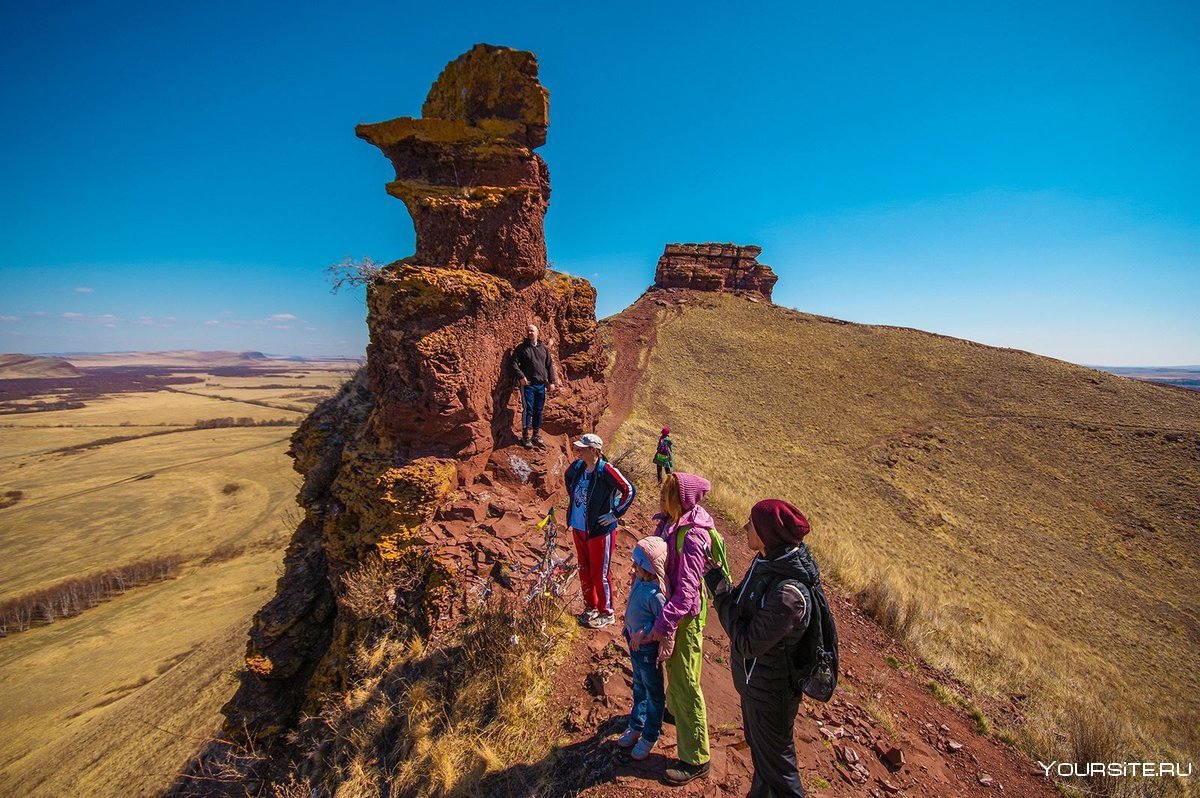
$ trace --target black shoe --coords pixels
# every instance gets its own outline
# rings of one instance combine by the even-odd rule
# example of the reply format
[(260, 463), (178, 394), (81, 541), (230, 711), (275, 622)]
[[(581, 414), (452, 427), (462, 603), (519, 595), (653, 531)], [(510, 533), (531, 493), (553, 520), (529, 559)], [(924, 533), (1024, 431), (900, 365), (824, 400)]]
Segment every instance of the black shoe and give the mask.
[(680, 786), (707, 775), (711, 769), (709, 761), (699, 765), (687, 763), (681, 760), (677, 760), (664, 771), (664, 778), (667, 783), (674, 786)]

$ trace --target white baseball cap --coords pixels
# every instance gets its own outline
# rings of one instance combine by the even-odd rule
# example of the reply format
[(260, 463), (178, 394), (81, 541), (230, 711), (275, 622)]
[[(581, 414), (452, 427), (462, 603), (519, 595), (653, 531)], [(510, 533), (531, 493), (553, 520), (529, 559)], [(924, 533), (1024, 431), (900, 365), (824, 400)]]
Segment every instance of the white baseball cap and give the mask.
[(578, 448), (588, 448), (603, 449), (603, 440), (597, 435), (589, 433), (581, 436), (579, 440), (574, 441), (573, 445)]

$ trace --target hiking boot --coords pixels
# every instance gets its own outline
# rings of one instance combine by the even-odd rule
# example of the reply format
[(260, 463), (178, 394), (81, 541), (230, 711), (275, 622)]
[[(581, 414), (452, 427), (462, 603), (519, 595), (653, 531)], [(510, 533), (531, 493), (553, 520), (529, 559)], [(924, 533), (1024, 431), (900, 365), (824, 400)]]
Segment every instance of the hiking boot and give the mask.
[(542, 438), (540, 434), (540, 430), (534, 430), (532, 437), (532, 446), (539, 448), (544, 448), (544, 443)]
[(638, 761), (645, 760), (649, 755), (656, 744), (656, 740), (648, 740), (642, 736), (633, 746), (630, 752), (631, 759)]
[(602, 628), (612, 624), (616, 621), (613, 613), (601, 614), (597, 612), (585, 623), (589, 628), (596, 629)]
[(641, 737), (641, 732), (637, 730), (627, 728), (621, 736), (616, 742), (617, 746), (628, 749), (634, 747)]
[(697, 765), (677, 760), (664, 771), (664, 778), (667, 783), (674, 786), (682, 785), (707, 775), (710, 770), (710, 762)]
[(531, 432), (527, 429), (523, 431), (522, 442), (522, 446), (526, 449), (532, 449), (533, 445), (531, 441), (530, 433)]

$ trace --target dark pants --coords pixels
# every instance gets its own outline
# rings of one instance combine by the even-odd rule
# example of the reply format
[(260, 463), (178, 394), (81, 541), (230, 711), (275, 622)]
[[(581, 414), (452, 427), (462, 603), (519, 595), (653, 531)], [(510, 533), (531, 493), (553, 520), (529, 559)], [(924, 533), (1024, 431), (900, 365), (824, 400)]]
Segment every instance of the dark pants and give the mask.
[(793, 728), (800, 702), (799, 697), (780, 697), (778, 701), (768, 703), (743, 696), (742, 709), (744, 735), (749, 745), (754, 769), (754, 777), (747, 798), (801, 798), (805, 795), (799, 776), (793, 734)]
[(523, 429), (527, 430), (531, 428), (536, 431), (541, 429), (542, 417), (546, 396), (546, 385), (541, 383), (523, 386)]
[(672, 474), (672, 469), (670, 465), (657, 464), (657, 478), (659, 483), (663, 481), (664, 469), (666, 474)]
[(661, 731), (665, 705), (664, 677), (662, 667), (656, 663), (659, 652), (659, 643), (652, 643), (630, 652), (633, 675), (633, 707), (629, 717), (628, 728), (641, 732), (644, 739), (652, 742), (657, 740)]

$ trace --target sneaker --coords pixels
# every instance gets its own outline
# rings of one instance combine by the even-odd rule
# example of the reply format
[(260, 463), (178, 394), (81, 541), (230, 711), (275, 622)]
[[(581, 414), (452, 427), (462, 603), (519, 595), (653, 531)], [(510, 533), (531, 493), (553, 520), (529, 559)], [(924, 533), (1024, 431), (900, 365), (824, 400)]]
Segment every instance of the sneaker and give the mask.
[(710, 769), (710, 762), (697, 765), (677, 760), (669, 767), (665, 769), (664, 776), (665, 780), (668, 784), (676, 786), (682, 785), (707, 775)]
[(581, 625), (590, 626), (591, 622), (599, 613), (594, 609), (588, 609), (576, 616), (577, 619)]
[(616, 743), (619, 747), (628, 749), (634, 747), (635, 743), (638, 743), (641, 737), (641, 732), (637, 730), (627, 728), (624, 732), (618, 739)]
[(587, 621), (586, 625), (591, 628), (596, 629), (602, 628), (615, 623), (615, 617), (613, 613), (601, 614), (597, 613)]
[(638, 739), (630, 752), (630, 757), (634, 760), (641, 761), (647, 758), (656, 744), (656, 740), (652, 741), (643, 737)]

